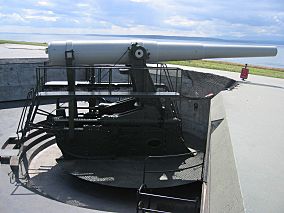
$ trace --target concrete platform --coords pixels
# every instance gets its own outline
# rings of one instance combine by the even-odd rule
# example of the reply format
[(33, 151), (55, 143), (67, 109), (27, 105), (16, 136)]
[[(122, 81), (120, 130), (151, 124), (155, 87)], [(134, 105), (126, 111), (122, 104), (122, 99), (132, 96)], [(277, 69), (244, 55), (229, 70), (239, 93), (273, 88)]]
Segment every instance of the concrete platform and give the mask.
[[(283, 154), (284, 146), (283, 142), (284, 134), (284, 115), (283, 111), (284, 99), (284, 80), (250, 75), (248, 81), (240, 81), (238, 86), (233, 90), (221, 92), (218, 96), (222, 101), (223, 106), (229, 133), (230, 134), (222, 137), (230, 137), (231, 143), (232, 153), (228, 151), (228, 155), (234, 158), (232, 162), (236, 162), (237, 179), (241, 189), (241, 195), (244, 208), (240, 207), (238, 210), (224, 211), (222, 212), (253, 212), (257, 213), (272, 212), (280, 213), (284, 211), (284, 205), (283, 201), (284, 193), (284, 167)], [(46, 212), (134, 212), (129, 209), (122, 207), (118, 210), (107, 208), (101, 208), (96, 211), (84, 208), (79, 208), (44, 197), (32, 192), (21, 186), (10, 184), (8, 175), (10, 168), (1, 164), (0, 175), (0, 199), (6, 202), (0, 202), (0, 208), (1, 212), (14, 212), (21, 208), (21, 212), (39, 211)], [(18, 120), (20, 116), (21, 108), (14, 107), (10, 109), (4, 109), (0, 110), (0, 145), (2, 145), (8, 137), (14, 134)], [(218, 75), (226, 76), (239, 81), (239, 74), (222, 71), (197, 68), (180, 67), (201, 72), (209, 72)], [(221, 188), (229, 184), (219, 181), (220, 185), (216, 185), (215, 188)], [(234, 198), (219, 197), (219, 200), (227, 199), (233, 203)], [(72, 198), (66, 194), (63, 196), (73, 202)], [(223, 136), (220, 132), (217, 141)], [(109, 202), (100, 205), (111, 205)], [(92, 196), (89, 196), (90, 201), (92, 204)], [(29, 205), (32, 199), (33, 206)], [(48, 186), (52, 191), (52, 185)], [(215, 115), (215, 120), (219, 115)], [(223, 147), (219, 147), (221, 151)]]
[[(38, 154), (31, 163), (29, 168), (30, 180), (30, 186), (26, 187), (20, 184), (14, 183), (11, 176), (9, 176), (11, 170), (10, 165), (0, 164), (0, 198), (3, 202), (0, 202), (0, 212), (10, 213), (17, 212), (65, 212), (81, 212), (120, 212), (131, 213), (135, 210), (136, 190), (124, 190), (100, 187), (99, 185), (87, 184), (63, 172), (61, 168), (56, 165), (55, 159), (62, 155), (57, 145), (53, 145)], [(14, 136), (22, 108), (20, 107), (0, 110), (0, 116), (1, 120), (0, 127), (0, 146), (2, 146), (9, 136)], [(51, 106), (46, 104), (45, 109), (48, 110)], [(96, 195), (99, 190), (100, 196)]]
[(47, 58), (47, 54), (45, 52), (46, 47), (42, 46), (27, 45), (11, 44), (0, 44), (0, 59), (22, 58)]

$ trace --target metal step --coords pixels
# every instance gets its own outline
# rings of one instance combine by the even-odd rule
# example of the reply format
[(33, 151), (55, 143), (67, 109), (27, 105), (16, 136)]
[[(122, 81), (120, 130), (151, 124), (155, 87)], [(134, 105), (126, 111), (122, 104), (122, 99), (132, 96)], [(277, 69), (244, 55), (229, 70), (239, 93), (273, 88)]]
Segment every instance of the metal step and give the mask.
[(20, 150), (18, 149), (0, 149), (0, 160), (1, 164), (9, 164), (10, 162), (10, 158), (14, 156), (17, 156), (18, 155)]

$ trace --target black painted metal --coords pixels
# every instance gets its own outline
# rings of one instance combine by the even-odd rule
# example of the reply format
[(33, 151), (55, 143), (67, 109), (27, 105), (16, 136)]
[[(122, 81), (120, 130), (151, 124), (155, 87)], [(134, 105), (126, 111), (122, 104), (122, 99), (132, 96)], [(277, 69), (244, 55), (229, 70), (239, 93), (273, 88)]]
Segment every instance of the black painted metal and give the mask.
[[(198, 206), (198, 202), (199, 198), (193, 199), (186, 199), (177, 197), (161, 195), (147, 192), (146, 175), (146, 174), (151, 173), (163, 173), (176, 172), (200, 166), (203, 166), (203, 163), (195, 165), (185, 167), (181, 168), (177, 168), (164, 170), (147, 170), (146, 165), (147, 165), (147, 161), (151, 159), (162, 159), (160, 158), (167, 159), (180, 158), (180, 157), (184, 158), (185, 157), (193, 157), (195, 156), (191, 153), (185, 153), (181, 154), (173, 155), (153, 156), (150, 156), (146, 157), (144, 161), (143, 172), (143, 182), (140, 187), (137, 191), (136, 211), (137, 213), (141, 211), (144, 212), (152, 212), (167, 213), (169, 212), (150, 208), (151, 204), (151, 200), (154, 198), (158, 198), (163, 199), (165, 203), (167, 199), (168, 200), (174, 201), (178, 202), (193, 203), (195, 204), (195, 212), (197, 212)], [(143, 198), (146, 198), (144, 197), (148, 197), (148, 206), (146, 209), (144, 206)]]
[[(68, 85), (68, 91), (44, 91), (45, 88), (52, 89), (61, 89), (64, 88), (54, 83), (55, 87), (44, 85), (37, 87), (44, 89), (37, 94), (37, 99), (55, 99), (69, 102), (68, 111), (68, 116), (59, 116), (49, 115), (48, 118), (52, 125), (50, 129), (56, 136), (57, 142), (65, 157), (86, 158), (95, 158), (103, 155), (120, 156), (126, 155), (139, 156), (174, 154), (189, 152), (183, 143), (181, 132), (181, 126), (177, 111), (177, 107), (171, 99), (178, 99), (180, 94), (172, 89), (169, 89), (161, 83), (155, 85), (146, 66), (146, 60), (148, 56), (146, 49), (134, 43), (127, 52), (131, 62), (131, 67), (125, 67), (129, 70), (128, 74), (131, 78), (131, 84), (127, 77), (127, 82), (123, 84), (115, 84), (112, 82), (113, 78), (113, 70), (122, 66), (112, 67), (83, 67), (82, 69), (94, 70), (91, 74), (91, 82), (80, 87), (76, 82), (74, 78), (76, 69), (80, 69), (80, 67), (72, 67), (72, 62), (74, 59), (74, 53), (71, 49), (66, 52), (66, 65)], [(77, 107), (76, 100), (80, 98), (89, 102), (89, 112), (82, 115), (77, 114)], [(101, 102), (105, 98), (119, 98), (109, 104)], [(58, 115), (65, 115), (63, 109), (57, 108)], [(172, 82), (168, 76), (167, 84), (173, 87)], [(169, 71), (161, 67), (165, 73), (165, 75), (169, 75)], [(123, 144), (124, 149), (119, 149), (114, 148)], [(45, 77), (49, 67), (44, 67)], [(98, 71), (98, 76), (94, 76), (96, 68)], [(108, 77), (108, 81), (103, 81), (105, 76)], [(37, 76), (42, 76), (40, 73), (41, 67)], [(83, 91), (77, 91), (78, 88), (83, 89)], [(101, 74), (106, 71), (104, 75)], [(68, 126), (66, 122), (68, 119)]]
[[(146, 58), (148, 52), (141, 47), (134, 44), (129, 50), (129, 57), (133, 59), (131, 66), (115, 66), (73, 67), (71, 59), (63, 69), (67, 70), (67, 81), (63, 84), (59, 82), (48, 83), (48, 69), (62, 69), (62, 67), (50, 67), (46, 66), (37, 68), (37, 84), (36, 91), (29, 94), (27, 103), (23, 110), (17, 132), (22, 134), (20, 139), (11, 139), (9, 143), (19, 145), (19, 156), (13, 156), (16, 163), (10, 165), (17, 165), (17, 160), (24, 159), (26, 150), (51, 137), (56, 136), (56, 141), (63, 153), (65, 160), (77, 158), (86, 160), (108, 158), (115, 160), (117, 156), (132, 159), (138, 156), (148, 158), (171, 158), (185, 155), (194, 156), (186, 147), (183, 138), (179, 108), (181, 104), (181, 98), (186, 98), (186, 102), (194, 100), (209, 99), (205, 90), (201, 87), (198, 92), (190, 91), (182, 91), (183, 74), (180, 69), (169, 68), (161, 65), (154, 68), (146, 67), (145, 58), (141, 59), (133, 56), (136, 50), (142, 50)], [(143, 174), (143, 184), (138, 191), (137, 211), (150, 212), (167, 212), (150, 208), (152, 198), (156, 198), (173, 201), (194, 203), (198, 210), (199, 198), (188, 199), (154, 193), (145, 185), (145, 173), (173, 173), (203, 165), (203, 163), (192, 165), (182, 168), (147, 170), (145, 160)], [(56, 99), (56, 107), (53, 112), (46, 111), (40, 107), (43, 99)], [(75, 81), (75, 76), (77, 70), (87, 70), (84, 81)], [(79, 99), (88, 102), (89, 106), (76, 106)], [(148, 201), (148, 206), (141, 206), (141, 197), (146, 197)], [(124, 82), (112, 82), (117, 78), (116, 73), (120, 73)], [(46, 118), (40, 122), (36, 121), (39, 114)], [(195, 110), (199, 111), (200, 103), (195, 103)], [(212, 90), (217, 91), (216, 85), (212, 84)], [(69, 106), (61, 106), (65, 102), (70, 102)], [(117, 72), (124, 68), (127, 72)], [(198, 93), (202, 95), (196, 97), (192, 97)], [(195, 79), (194, 73), (189, 78)], [(19, 177), (12, 177), (12, 182)], [(202, 182), (202, 174), (198, 180)], [(20, 171), (15, 169), (14, 174)], [(28, 141), (34, 136), (34, 140)], [(71, 119), (73, 125), (69, 124)], [(74, 116), (70, 115), (74, 111)], [(212, 80), (208, 77), (207, 81)], [(21, 176), (25, 176), (24, 172)]]
[[(179, 99), (180, 95), (177, 91), (170, 92), (166, 85), (161, 82), (154, 84), (151, 79), (148, 68), (145, 67), (145, 60), (140, 59), (133, 63), (133, 68), (125, 67), (131, 71), (127, 74), (132, 76), (130, 85), (127, 78), (127, 83), (112, 83), (113, 70), (122, 67), (91, 67), (87, 69), (99, 70), (98, 76), (93, 76), (94, 82), (84, 83), (83, 92), (81, 89), (77, 91), (80, 87), (72, 80), (74, 84), (74, 91), (62, 91), (50, 91), (51, 88), (46, 88), (45, 83), (49, 68), (54, 69), (54, 67), (39, 67), (37, 71), (38, 85), (39, 91), (36, 96), (36, 109), (32, 116), (33, 121), (36, 115), (46, 115), (48, 122), (42, 125), (26, 122), (32, 128), (41, 128), (56, 135), (57, 142), (65, 157), (86, 158), (95, 158), (103, 155), (120, 156), (127, 155), (140, 156), (174, 154), (189, 152), (182, 142), (181, 127), (177, 112), (178, 110), (172, 99)], [(57, 106), (56, 114), (48, 114), (37, 107), (43, 99), (51, 99), (56, 99)], [(70, 100), (80, 99), (89, 101), (88, 113), (77, 115), (77, 107), (71, 107), (78, 104), (70, 104)], [(69, 101), (69, 117), (65, 112), (66, 108), (59, 108), (60, 101)], [(102, 82), (101, 76), (103, 69), (107, 71), (108, 75), (108, 81)], [(147, 84), (144, 79), (140, 79), (140, 73), (146, 73), (148, 77)], [(135, 83), (141, 80), (144, 82), (139, 87), (139, 91), (134, 87)], [(66, 69), (74, 72), (81, 67), (68, 67), (67, 65)], [(169, 75), (169, 71), (176, 71), (173, 69), (167, 69), (167, 73), (162, 66), (160, 69), (165, 71), (165, 75)], [(116, 101), (109, 103), (105, 98), (116, 98)], [(58, 84), (55, 89), (65, 89)], [(123, 149), (115, 149), (119, 144), (120, 148), (123, 143)], [(167, 85), (171, 80), (167, 78)], [(40, 74), (42, 69), (45, 75)], [(164, 99), (163, 107), (161, 100)], [(74, 117), (71, 115), (74, 110)], [(45, 76), (42, 80), (40, 76)], [(122, 98), (123, 101), (117, 101)], [(133, 57), (133, 61), (137, 60)]]
[[(176, 197), (161, 195), (147, 192), (147, 186), (144, 184), (143, 183), (137, 191), (136, 211), (136, 213), (143, 212), (141, 213), (151, 212), (166, 213), (170, 213), (172, 212), (157, 209), (151, 208), (151, 202), (152, 204), (154, 198), (159, 199), (164, 201), (162, 202), (173, 202), (178, 203), (176, 202), (183, 203), (184, 206), (189, 205), (191, 206), (194, 205), (194, 211), (192, 212), (197, 213), (199, 210), (199, 198), (193, 199), (188, 199)], [(143, 199), (147, 198), (148, 203), (143, 202)]]
[[(37, 92), (30, 115), (26, 125), (31, 129), (39, 129), (55, 135), (57, 143), (66, 159), (99, 159), (104, 156), (114, 158), (123, 156), (127, 158), (138, 157), (146, 157), (150, 155), (177, 155), (183, 153), (191, 153), (184, 144), (181, 115), (179, 109), (182, 105), (181, 98), (189, 98), (190, 91), (184, 91), (181, 95), (184, 74), (181, 69), (169, 68), (162, 65), (152, 68), (146, 66), (147, 51), (134, 43), (128, 50), (128, 56), (131, 60), (131, 66), (91, 66), (73, 67), (71, 58), (65, 67), (54, 67), (44, 66), (37, 69)], [(60, 81), (48, 82), (48, 71), (59, 69), (72, 70), (73, 78), (68, 77), (65, 82)], [(41, 102), (47, 99), (56, 101), (56, 110), (52, 113), (48, 113), (39, 108)], [(86, 71), (85, 80), (76, 81), (75, 75), (79, 71)], [(38, 115), (43, 115), (47, 117), (44, 123), (33, 122)], [(89, 106), (76, 106), (79, 100), (87, 101)], [(135, 54), (137, 50), (143, 51), (143, 58), (138, 58)], [(66, 102), (72, 103), (67, 107), (61, 105)], [(117, 72), (123, 68), (128, 72)], [(207, 97), (196, 97), (197, 100), (202, 99)], [(119, 81), (113, 83), (114, 79)], [(73, 85), (70, 90), (70, 84)]]

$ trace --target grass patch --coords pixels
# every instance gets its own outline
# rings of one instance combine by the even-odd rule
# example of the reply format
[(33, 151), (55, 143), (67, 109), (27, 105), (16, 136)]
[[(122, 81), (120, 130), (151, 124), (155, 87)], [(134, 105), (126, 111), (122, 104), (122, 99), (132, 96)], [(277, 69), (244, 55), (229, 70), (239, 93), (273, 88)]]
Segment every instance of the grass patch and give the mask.
[[(244, 64), (235, 63), (219, 61), (203, 60), (192, 60), (188, 61), (169, 61), (165, 63), (186, 66), (197, 67), (204, 68), (221, 70), (240, 73), (242, 68)], [(256, 66), (248, 64), (248, 66), (250, 74), (265, 76), (284, 79), (284, 69), (278, 68), (273, 68), (260, 66)]]
[(43, 46), (47, 46), (47, 43), (33, 42), (20, 41), (4, 40), (0, 40), (0, 44), (15, 44), (28, 45)]

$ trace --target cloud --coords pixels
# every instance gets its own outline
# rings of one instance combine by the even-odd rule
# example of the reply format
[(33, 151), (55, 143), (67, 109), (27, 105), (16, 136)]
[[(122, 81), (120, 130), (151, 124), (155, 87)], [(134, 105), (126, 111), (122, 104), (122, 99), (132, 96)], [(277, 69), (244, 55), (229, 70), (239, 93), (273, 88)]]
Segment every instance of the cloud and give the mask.
[(14, 23), (25, 22), (25, 20), (20, 14), (16, 13), (7, 14), (3, 13), (0, 13), (0, 19), (1, 19), (3, 23)]
[(275, 36), (281, 36), (278, 26), (268, 25), (270, 26), (262, 26), (252, 25), (241, 23), (232, 23), (228, 21), (224, 20), (217, 19), (207, 20), (199, 20), (189, 19), (185, 17), (179, 16), (172, 16), (165, 20), (164, 23), (173, 28), (191, 34), (193, 33), (198, 36), (207, 36), (209, 31), (211, 37), (214, 37), (244, 38), (250, 35), (255, 36), (255, 35), (264, 37)]
[(191, 27), (198, 26), (208, 22), (208, 21), (204, 20), (206, 21), (199, 21), (187, 19), (186, 17), (176, 16), (172, 16), (170, 17), (163, 22), (169, 25), (174, 26)]
[(40, 20), (48, 22), (56, 22), (58, 19), (59, 18), (54, 16), (54, 17), (40, 15), (29, 15), (25, 16), (25, 19), (30, 20), (31, 20), (33, 19), (38, 21)]
[(39, 6), (47, 7), (54, 6), (54, 4), (52, 2), (48, 1), (38, 1), (37, 4)]
[(152, 1), (150, 0), (129, 0), (132, 2), (143, 3), (147, 3)]
[(0, 17), (1, 31), (13, 30), (20, 29), (24, 32), (28, 29), (36, 31), (55, 33), (64, 33), (68, 32), (87, 33), (124, 34), (153, 34), (212, 37), (225, 38), (238, 38), (249, 39), (253, 38), (266, 39), (284, 39), (284, 5), (282, 0), (242, 0), (234, 1), (212, 0), (113, 0), (106, 1), (104, 0), (82, 0), (78, 1), (62, 0), (60, 2), (55, 0), (27, 0), (23, 1), (17, 0), (10, 0), (1, 5), (0, 10)]
[(75, 5), (78, 7), (90, 7), (90, 5), (86, 3), (79, 3)]
[(22, 15), (24, 19), (29, 20), (41, 21), (50, 22), (56, 22), (59, 18), (59, 17), (55, 15), (53, 11), (49, 10), (45, 10), (27, 9), (23, 9), (23, 15)]

